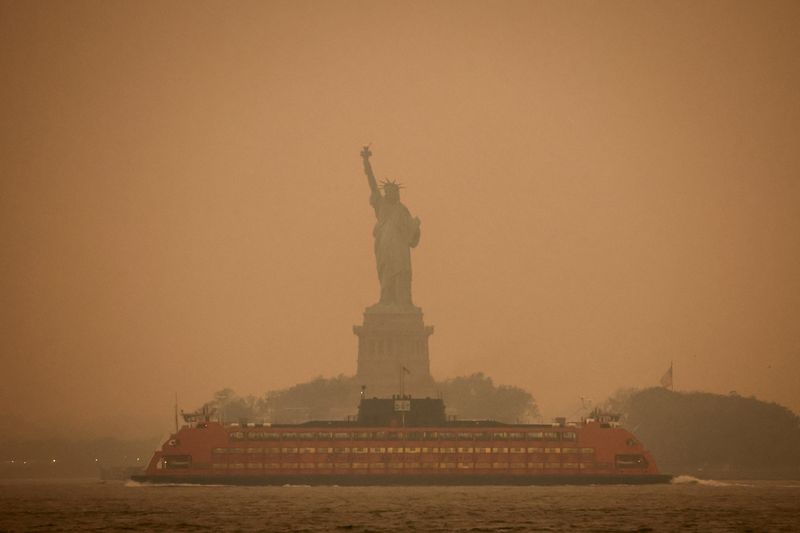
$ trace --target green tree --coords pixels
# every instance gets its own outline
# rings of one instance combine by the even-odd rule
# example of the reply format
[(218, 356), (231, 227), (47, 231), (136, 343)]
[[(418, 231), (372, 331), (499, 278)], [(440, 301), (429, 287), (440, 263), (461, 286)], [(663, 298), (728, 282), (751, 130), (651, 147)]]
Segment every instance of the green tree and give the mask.
[[(355, 377), (341, 375), (331, 378), (318, 377), (311, 381), (294, 385), (286, 389), (268, 392), (260, 398), (252, 396), (240, 397), (229, 387), (216, 392), (209, 405), (216, 409), (218, 418), (229, 423), (243, 419), (270, 421), (276, 423), (297, 423), (311, 420), (342, 419), (357, 412), (361, 388)], [(538, 410), (531, 394), (518, 387), (494, 384), (490, 377), (480, 373), (469, 376), (459, 377), (437, 383), (436, 386), (449, 409), (461, 418), (472, 419), (489, 419), (512, 423), (533, 421), (538, 415)]]
[(482, 373), (478, 373), (468, 376), (458, 377), (437, 383), (437, 387), (440, 391), (449, 411), (456, 413), (459, 418), (470, 419), (491, 419), (503, 422), (514, 423), (532, 422), (538, 415), (538, 409), (531, 394), (521, 388), (504, 385), (495, 386), (490, 377), (486, 376)]

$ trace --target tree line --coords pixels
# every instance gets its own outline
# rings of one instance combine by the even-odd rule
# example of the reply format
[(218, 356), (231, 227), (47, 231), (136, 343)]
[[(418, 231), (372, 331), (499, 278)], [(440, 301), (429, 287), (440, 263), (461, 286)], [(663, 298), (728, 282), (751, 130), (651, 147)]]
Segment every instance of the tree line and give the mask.
[[(340, 375), (332, 378), (319, 377), (311, 381), (295, 385), (286, 389), (268, 392), (261, 397), (237, 395), (234, 390), (227, 388), (217, 392), (207, 405), (214, 410), (218, 418), (227, 422), (264, 420), (274, 423), (296, 423), (312, 420), (341, 419), (356, 414), (361, 392), (361, 386), (356, 377)], [(530, 393), (518, 387), (495, 384), (491, 378), (481, 373), (458, 377), (435, 383), (436, 387), (450, 413), (462, 419), (493, 419), (501, 422), (518, 423), (533, 422), (538, 416), (538, 409), (534, 399)]]
[(783, 478), (800, 476), (800, 417), (786, 407), (735, 394), (723, 395), (701, 392), (675, 392), (662, 388), (650, 388), (642, 390), (629, 389), (619, 391), (606, 402), (605, 409), (622, 415), (621, 421), (642, 441), (653, 454), (661, 470), (668, 473), (712, 477)]

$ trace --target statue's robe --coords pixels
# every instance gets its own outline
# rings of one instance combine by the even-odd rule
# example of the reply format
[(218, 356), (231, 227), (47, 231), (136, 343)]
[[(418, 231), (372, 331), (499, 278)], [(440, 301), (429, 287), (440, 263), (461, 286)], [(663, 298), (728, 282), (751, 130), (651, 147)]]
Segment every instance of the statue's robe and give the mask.
[[(410, 284), (412, 271), (411, 266), (410, 249), (418, 244), (420, 236), (419, 226), (413, 220), (408, 209), (401, 202), (389, 203), (380, 193), (371, 195), (370, 202), (375, 211), (377, 221), (373, 229), (374, 245), (378, 275), (382, 291), (382, 303), (411, 303)], [(403, 294), (398, 295), (397, 283), (403, 283)], [(387, 297), (391, 301), (385, 301)]]

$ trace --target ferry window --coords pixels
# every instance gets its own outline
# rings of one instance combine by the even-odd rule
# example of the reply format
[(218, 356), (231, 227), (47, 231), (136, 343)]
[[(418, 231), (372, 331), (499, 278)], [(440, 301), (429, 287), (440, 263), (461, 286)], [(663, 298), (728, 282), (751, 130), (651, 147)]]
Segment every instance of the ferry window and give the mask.
[(369, 440), (371, 436), (372, 435), (368, 432), (357, 432), (353, 434), (353, 438), (356, 440)]
[(424, 432), (424, 437), (422, 437), (426, 440), (437, 440), (438, 438), (438, 433), (436, 432)]
[(338, 448), (334, 448), (334, 453), (348, 453), (350, 452), (350, 448), (348, 447), (340, 447)]
[(263, 448), (247, 448), (247, 453), (252, 454), (258, 454), (263, 453)]
[(314, 439), (314, 433), (308, 432), (303, 432), (305, 433), (300, 433), (298, 434), (298, 438), (302, 440), (309, 440)]
[(557, 454), (561, 453), (561, 449), (559, 448), (545, 448), (545, 453), (553, 454)]
[(334, 433), (334, 438), (338, 440), (349, 440), (351, 437), (350, 433), (344, 432), (336, 432), (338, 433)]
[(593, 454), (594, 452), (594, 448), (590, 448), (586, 447), (588, 448), (581, 448), (580, 451), (581, 454)]
[(646, 468), (648, 464), (644, 457), (639, 454), (617, 454), (615, 460), (617, 468)]
[(187, 455), (169, 455), (164, 457), (164, 464), (166, 469), (185, 469), (190, 468), (191, 464), (191, 456)]
[(545, 440), (551, 440), (555, 441), (559, 440), (559, 433), (557, 432), (544, 432), (544, 436)]
[(508, 434), (505, 432), (494, 432), (492, 435), (493, 439), (499, 440), (503, 440), (508, 438)]
[(447, 432), (439, 432), (439, 436), (440, 440), (454, 440), (456, 439), (456, 435), (455, 433)]
[(298, 453), (298, 448), (290, 447), (283, 447), (285, 448), (281, 448), (281, 452), (284, 453)]
[(387, 434), (386, 438), (389, 440), (401, 440), (402, 436), (402, 434), (398, 432), (387, 432)]
[(490, 440), (491, 438), (491, 434), (486, 432), (476, 432), (478, 433), (474, 433), (474, 438), (477, 440)]
[(333, 434), (330, 432), (321, 432), (317, 434), (319, 439), (322, 440), (329, 440), (333, 438)]
[(282, 438), (285, 440), (296, 440), (297, 438), (297, 434), (295, 433), (283, 433)]
[(280, 438), (280, 434), (278, 433), (262, 433), (264, 440), (279, 440)]
[(458, 433), (458, 439), (461, 440), (473, 440), (473, 434), (471, 433)]
[(239, 431), (237, 432), (233, 432), (229, 434), (230, 439), (233, 440), (244, 440), (245, 437), (244, 432)]
[(424, 437), (422, 432), (418, 432), (414, 431), (416, 432), (408, 432), (405, 437), (409, 440), (420, 440)]
[(562, 439), (564, 440), (573, 441), (577, 440), (577, 434), (574, 432), (563, 432), (562, 435)]
[(528, 440), (544, 440), (544, 433), (542, 432), (527, 432), (526, 436)]
[(508, 438), (514, 440), (522, 440), (524, 436), (523, 437), (523, 433), (513, 432), (512, 433), (508, 433)]
[(240, 454), (245, 453), (244, 448), (230, 448), (229, 451), (229, 453), (234, 454)]
[(380, 431), (374, 433), (374, 439), (377, 440), (385, 440), (386, 438), (386, 432)]
[(508, 453), (508, 448), (504, 447), (493, 447), (492, 449), (492, 453)]
[(566, 448), (566, 447), (562, 449), (562, 453), (567, 454), (572, 454), (579, 453), (579, 449), (577, 448)]
[(227, 448), (223, 448), (217, 447), (219, 448), (214, 448), (212, 451), (213, 454), (224, 454), (228, 453), (228, 449)]

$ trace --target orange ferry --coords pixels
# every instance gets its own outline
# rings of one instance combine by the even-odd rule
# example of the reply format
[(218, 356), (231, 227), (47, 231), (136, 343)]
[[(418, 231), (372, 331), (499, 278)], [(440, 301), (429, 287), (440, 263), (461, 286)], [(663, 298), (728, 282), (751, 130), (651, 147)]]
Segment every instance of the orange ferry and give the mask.
[(188, 424), (172, 435), (153, 456), (144, 474), (131, 477), (139, 482), (259, 485), (307, 484), (312, 485), (484, 485), (664, 483), (672, 478), (659, 472), (655, 461), (639, 440), (608, 417), (589, 418), (575, 424), (568, 424), (561, 418), (554, 424), (508, 424), (485, 420), (457, 420), (446, 417), (443, 400), (396, 396), (388, 399), (362, 398), (356, 419), (339, 421), (312, 421), (300, 424), (223, 424), (212, 420), (208, 412), (185, 415)]

